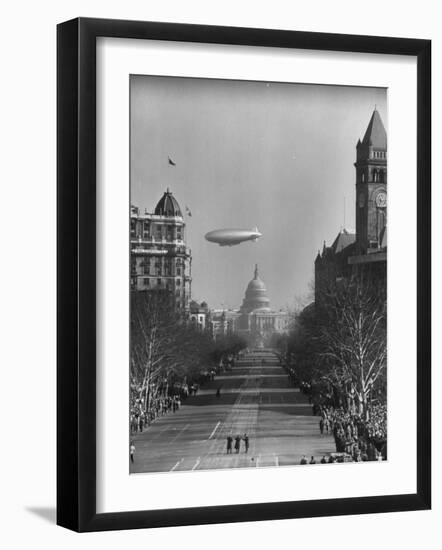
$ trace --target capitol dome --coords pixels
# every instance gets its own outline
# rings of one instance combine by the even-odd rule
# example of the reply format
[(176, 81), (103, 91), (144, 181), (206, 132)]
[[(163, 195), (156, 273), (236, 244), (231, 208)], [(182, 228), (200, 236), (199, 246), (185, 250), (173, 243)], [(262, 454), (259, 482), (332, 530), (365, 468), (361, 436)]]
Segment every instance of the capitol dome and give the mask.
[(154, 214), (159, 215), (171, 217), (182, 217), (182, 215), (179, 204), (175, 198), (172, 194), (168, 188), (159, 201), (155, 209)]
[(270, 302), (267, 296), (267, 290), (263, 281), (258, 277), (258, 265), (255, 266), (254, 278), (249, 282), (241, 308), (241, 311), (245, 313), (249, 313), (256, 310), (263, 311), (270, 311)]

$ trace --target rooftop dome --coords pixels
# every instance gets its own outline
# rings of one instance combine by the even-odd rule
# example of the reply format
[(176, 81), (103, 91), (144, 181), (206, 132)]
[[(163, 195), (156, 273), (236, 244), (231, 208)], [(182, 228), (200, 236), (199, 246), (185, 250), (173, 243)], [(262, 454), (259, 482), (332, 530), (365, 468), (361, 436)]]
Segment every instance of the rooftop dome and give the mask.
[(269, 299), (267, 296), (267, 291), (264, 282), (258, 277), (258, 267), (256, 264), (255, 267), (254, 278), (249, 282), (241, 308), (242, 312), (249, 313), (256, 310), (266, 311), (270, 311), (269, 303), (270, 303)]
[(180, 207), (177, 201), (168, 188), (159, 201), (155, 209), (154, 214), (159, 215), (171, 217), (182, 217)]

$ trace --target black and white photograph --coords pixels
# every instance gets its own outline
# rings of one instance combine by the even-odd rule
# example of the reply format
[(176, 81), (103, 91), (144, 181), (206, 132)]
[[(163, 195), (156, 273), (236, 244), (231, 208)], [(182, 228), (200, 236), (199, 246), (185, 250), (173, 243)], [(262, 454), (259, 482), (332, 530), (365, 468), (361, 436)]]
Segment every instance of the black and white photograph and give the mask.
[(130, 75), (130, 290), (130, 334), (128, 431), (129, 437), (128, 461), (130, 474), (297, 466), (325, 468), (345, 462), (387, 462), (387, 246), (388, 92), (387, 88), (135, 75)]
[(2, 229), (2, 364), (1, 547), (7, 550), (31, 549), (42, 540), (46, 550), (96, 550), (97, 543), (109, 550), (177, 550), (272, 549), (276, 544), (309, 550), (354, 546), (359, 550), (432, 549), (440, 538), (442, 514), (441, 431), (442, 343), (442, 220), (441, 151), (442, 45), (440, 1), (356, 4), (350, 1), (258, 2), (250, 0), (139, 2), (25, 0), (4, 5), (2, 36)]

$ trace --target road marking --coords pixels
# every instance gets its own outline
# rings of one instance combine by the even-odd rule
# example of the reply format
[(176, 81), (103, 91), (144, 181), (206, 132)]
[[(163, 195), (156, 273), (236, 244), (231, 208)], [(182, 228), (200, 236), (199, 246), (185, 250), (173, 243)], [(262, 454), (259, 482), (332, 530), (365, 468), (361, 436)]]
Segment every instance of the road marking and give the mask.
[(169, 445), (175, 442), (178, 437), (191, 425), (189, 424), (187, 424), (180, 431), (169, 443)]
[(212, 439), (212, 438), (214, 435), (221, 422), (222, 421), (218, 421), (218, 422), (210, 435), (208, 439), (208, 440)]
[(183, 458), (175, 464), (171, 469), (170, 471), (173, 471), (183, 462), (184, 458)]
[(195, 470), (197, 468), (201, 461), (200, 457), (199, 456), (195, 464), (192, 468), (192, 470)]
[(166, 426), (160, 430), (159, 433), (158, 433), (151, 438), (150, 441), (154, 441), (152, 440), (156, 439), (162, 435), (163, 433), (164, 432), (170, 429), (170, 426)]

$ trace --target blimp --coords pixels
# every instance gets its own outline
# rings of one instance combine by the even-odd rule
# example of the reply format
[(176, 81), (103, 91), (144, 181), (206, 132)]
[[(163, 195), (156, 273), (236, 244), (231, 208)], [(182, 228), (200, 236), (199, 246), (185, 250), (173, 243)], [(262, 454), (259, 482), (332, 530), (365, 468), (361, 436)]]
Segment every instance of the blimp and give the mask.
[(214, 230), (206, 234), (205, 238), (207, 241), (216, 243), (222, 246), (234, 246), (246, 241), (251, 241), (256, 242), (262, 235), (256, 226), (253, 230), (245, 229), (220, 229)]

